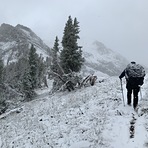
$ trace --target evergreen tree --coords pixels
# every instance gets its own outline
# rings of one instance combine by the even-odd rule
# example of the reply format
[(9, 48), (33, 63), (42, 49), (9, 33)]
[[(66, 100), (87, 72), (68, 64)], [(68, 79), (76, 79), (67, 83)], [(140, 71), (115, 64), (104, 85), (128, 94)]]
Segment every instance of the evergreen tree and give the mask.
[(29, 71), (27, 70), (26, 70), (23, 76), (23, 83), (22, 81), (23, 87), (23, 93), (25, 94), (25, 98), (27, 101), (31, 101), (30, 100), (34, 95), (35, 94), (33, 90), (32, 83), (32, 79)]
[(77, 18), (75, 18), (74, 21), (74, 32), (76, 41), (77, 43), (77, 39), (80, 39), (79, 34), (80, 30), (79, 29), (79, 21), (78, 23)]
[(38, 78), (37, 80), (38, 76), (38, 65), (37, 60), (38, 62), (38, 56), (36, 52), (36, 50), (32, 44), (29, 54), (29, 58), (30, 72), (31, 80), (32, 88), (35, 89), (37, 87), (38, 83)]
[(83, 66), (84, 58), (82, 56), (82, 51), (79, 47), (77, 41), (79, 38), (78, 33), (79, 35), (79, 23), (75, 17), (74, 22), (74, 24), (70, 15), (64, 29), (64, 34), (62, 40), (62, 42), (63, 50), (62, 50), (60, 55), (61, 65), (66, 73), (73, 72), (79, 72), (81, 69), (82, 64)]
[(72, 48), (74, 43), (74, 39), (73, 41), (74, 37), (74, 30), (73, 21), (70, 15), (64, 29), (64, 34), (62, 40), (62, 44), (63, 48)]
[(26, 69), (28, 69), (29, 71), (30, 68), (27, 57), (23, 56), (22, 58), (19, 58), (17, 62), (13, 62), (6, 66), (4, 71), (5, 73), (5, 78), (4, 76), (5, 82), (6, 83), (18, 92), (23, 92), (22, 82), (24, 73), (25, 73)]
[(38, 67), (37, 77), (38, 81), (38, 86), (41, 87), (41, 84), (44, 78), (44, 77), (46, 66), (44, 62), (44, 59), (41, 54), (40, 57), (38, 59), (37, 63), (38, 63), (37, 67)]
[(24, 74), (26, 71), (27, 68), (29, 71), (29, 65), (27, 57), (23, 56), (22, 58), (18, 59), (18, 60), (15, 64), (14, 68), (15, 72), (15, 75), (13, 77), (13, 81), (10, 82), (13, 83), (14, 87), (15, 88), (20, 92), (24, 91), (23, 90), (22, 82), (24, 75)]
[(56, 37), (53, 48), (52, 49), (52, 55), (51, 68), (50, 66), (51, 70), (51, 75), (53, 78), (54, 79), (52, 91), (56, 91), (61, 87), (63, 83), (59, 78), (58, 76), (62, 76), (63, 73), (59, 63), (59, 54), (58, 56), (59, 48), (59, 40), (57, 36)]
[(59, 40), (57, 36), (56, 37), (53, 49), (54, 49), (55, 53), (59, 52)]
[(4, 98), (5, 94), (3, 87), (5, 85), (3, 84), (4, 80), (4, 66), (3, 61), (0, 57), (0, 114), (1, 114), (3, 109), (4, 109), (6, 105), (5, 104), (5, 98), (4, 100), (5, 96)]
[(74, 36), (76, 44), (76, 49), (77, 49), (75, 54), (74, 55), (75, 58), (73, 58), (78, 60), (75, 60), (75, 65), (78, 65), (74, 68), (76, 68), (75, 71), (75, 72), (80, 71), (82, 64), (83, 66), (84, 58), (82, 56), (82, 49), (81, 51), (82, 46), (78, 46), (77, 41), (79, 38), (80, 40), (79, 34), (80, 30), (79, 29), (79, 21), (78, 23), (77, 18), (75, 18), (74, 21), (74, 34), (75, 38)]
[(0, 57), (0, 84), (4, 83), (3, 82), (3, 78), (4, 74), (3, 76), (4, 72), (4, 64), (2, 59)]
[(52, 57), (51, 66), (51, 70), (56, 73), (59, 73), (59, 69), (58, 60), (58, 55), (57, 55), (59, 51), (59, 42), (58, 44), (59, 40), (57, 36), (56, 37), (53, 49), (52, 50)]

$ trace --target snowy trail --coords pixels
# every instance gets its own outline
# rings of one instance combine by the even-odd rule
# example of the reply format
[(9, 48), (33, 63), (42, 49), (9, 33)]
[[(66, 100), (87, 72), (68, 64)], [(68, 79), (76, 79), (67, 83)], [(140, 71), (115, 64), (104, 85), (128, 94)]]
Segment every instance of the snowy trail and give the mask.
[[(123, 102), (121, 106), (120, 104), (117, 109), (117, 116), (115, 117), (111, 116), (112, 119), (110, 119), (112, 124), (110, 126), (112, 127), (109, 127), (112, 132), (109, 135), (109, 137), (112, 137), (113, 143), (112, 141), (111, 148), (119, 148), (117, 147), (124, 148), (144, 148), (148, 138), (148, 133), (146, 130), (145, 125), (146, 121), (144, 116), (138, 116), (138, 113), (135, 112), (132, 106), (125, 105), (125, 107), (123, 106)], [(126, 87), (124, 83), (123, 90), (124, 94), (124, 98), (125, 104), (127, 104), (126, 91)], [(130, 128), (132, 127), (133, 128), (134, 126), (134, 129), (132, 137), (131, 136), (131, 132)], [(145, 97), (145, 91), (143, 94), (143, 97)], [(143, 101), (139, 99), (139, 103), (141, 101)], [(140, 94), (139, 97), (140, 99)]]
[[(137, 148), (141, 148), (145, 146), (145, 142), (146, 143), (148, 138), (148, 134), (144, 126), (144, 122), (143, 121), (145, 120), (144, 117), (140, 117), (139, 119), (138, 117), (136, 122), (135, 129), (135, 136), (133, 140), (135, 140), (133, 141), (137, 143), (136, 146), (137, 144)], [(136, 148), (135, 144), (134, 146), (133, 144), (133, 148), (135, 147)]]
[[(25, 103), (19, 111), (15, 110), (9, 114), (4, 118), (0, 119), (0, 148), (35, 148), (39, 147), (46, 148), (110, 148), (145, 148), (144, 146), (148, 141), (148, 131), (145, 129), (146, 125), (146, 119), (148, 112), (139, 117), (135, 113), (132, 107), (123, 106), (123, 104), (119, 79), (114, 77), (110, 79), (106, 79), (103, 83), (98, 83), (94, 86), (87, 87), (73, 92), (64, 92), (58, 93), (52, 96), (48, 96), (48, 89), (39, 92), (37, 99), (30, 102)], [(129, 129), (131, 125), (130, 123), (133, 118), (133, 112), (136, 118), (135, 125), (135, 129), (134, 138), (130, 138), (130, 133)], [(144, 93), (147, 88), (143, 88), (143, 100), (140, 103), (142, 107), (147, 107), (148, 101), (144, 99), (148, 95)], [(126, 100), (126, 91), (124, 86), (125, 102)], [(148, 81), (147, 84), (148, 87)], [(148, 130), (148, 124), (147, 127)]]
[[(108, 136), (113, 138), (111, 138), (113, 141), (111, 145), (111, 148), (118, 148), (120, 145), (120, 148), (144, 148), (145, 146), (145, 144), (148, 138), (148, 133), (145, 128), (144, 123), (145, 125), (145, 118), (142, 116), (138, 117), (138, 115), (132, 111), (129, 110), (128, 114), (118, 115), (115, 117), (112, 116), (112, 119), (110, 119), (112, 123), (108, 128), (110, 128), (111, 132)], [(134, 136), (132, 139), (130, 136), (130, 130), (131, 124), (130, 124), (133, 118), (133, 112), (134, 114), (135, 119), (134, 130)], [(124, 107), (128, 110), (130, 108), (128, 107)]]

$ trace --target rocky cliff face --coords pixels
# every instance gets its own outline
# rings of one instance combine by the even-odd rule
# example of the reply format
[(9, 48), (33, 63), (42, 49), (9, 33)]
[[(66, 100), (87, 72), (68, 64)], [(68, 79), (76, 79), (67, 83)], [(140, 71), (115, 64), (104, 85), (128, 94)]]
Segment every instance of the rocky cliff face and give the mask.
[(107, 74), (111, 76), (115, 76), (120, 74), (127, 65), (129, 63), (127, 59), (126, 59), (122, 56), (114, 51), (108, 48), (102, 43), (98, 41), (96, 41), (88, 48), (90, 49), (84, 52), (84, 56), (86, 61), (85, 62), (85, 66), (91, 68), (93, 70), (98, 71), (98, 70), (102, 72), (103, 73)]
[(5, 65), (11, 63), (9, 62), (15, 61), (19, 58), (28, 54), (30, 48), (32, 44), (33, 44), (37, 51), (37, 52), (39, 55), (42, 54), (42, 56), (46, 58), (50, 53), (50, 48), (45, 44), (43, 42), (32, 30), (24, 26), (20, 25), (15, 26), (15, 27), (8, 24), (2, 24), (0, 27), (0, 54), (2, 57), (4, 61)]

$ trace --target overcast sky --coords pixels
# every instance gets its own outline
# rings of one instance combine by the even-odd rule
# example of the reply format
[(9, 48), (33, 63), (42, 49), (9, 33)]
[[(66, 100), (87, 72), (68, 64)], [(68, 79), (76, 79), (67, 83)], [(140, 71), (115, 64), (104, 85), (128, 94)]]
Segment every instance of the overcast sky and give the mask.
[(30, 28), (40, 37), (48, 44), (52, 46), (56, 36), (58, 36), (60, 40), (62, 39), (63, 31), (69, 15), (74, 19), (76, 17), (79, 22), (81, 32), (80, 33), (81, 43), (84, 47), (97, 40), (105, 44), (109, 48), (116, 51), (130, 60), (134, 60), (142, 64), (148, 65), (148, 15), (148, 0), (0, 0), (0, 24), (5, 23), (10, 24), (14, 26), (18, 24), (24, 25)]

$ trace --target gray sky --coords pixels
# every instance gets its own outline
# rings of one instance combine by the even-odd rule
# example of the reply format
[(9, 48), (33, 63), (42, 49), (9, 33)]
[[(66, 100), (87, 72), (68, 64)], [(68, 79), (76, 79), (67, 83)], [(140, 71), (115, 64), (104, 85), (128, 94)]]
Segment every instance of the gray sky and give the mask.
[(69, 15), (71, 15), (73, 19), (76, 17), (80, 23), (80, 41), (81, 45), (85, 47), (94, 41), (97, 40), (105, 44), (109, 48), (116, 51), (130, 60), (134, 60), (142, 64), (148, 65), (147, 55), (148, 51), (148, 0), (0, 0), (0, 24), (7, 23), (13, 25), (21, 24), (26, 26), (30, 28), (49, 45), (52, 46), (56, 36), (58, 36), (61, 41), (65, 24), (67, 21)]

